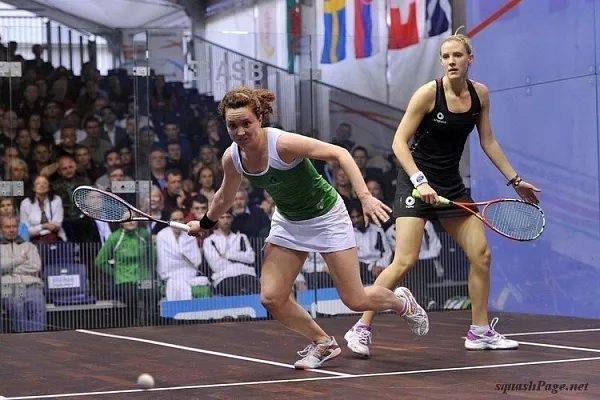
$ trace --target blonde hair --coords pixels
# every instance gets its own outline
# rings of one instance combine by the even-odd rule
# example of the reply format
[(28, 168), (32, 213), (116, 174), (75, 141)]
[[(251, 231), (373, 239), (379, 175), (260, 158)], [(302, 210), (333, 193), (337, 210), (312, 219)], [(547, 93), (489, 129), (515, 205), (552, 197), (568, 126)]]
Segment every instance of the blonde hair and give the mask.
[(273, 108), (272, 104), (275, 99), (275, 95), (271, 91), (264, 89), (253, 89), (243, 86), (241, 87), (227, 92), (219, 104), (219, 113), (224, 120), (227, 109), (232, 109), (241, 108), (249, 106), (257, 117), (262, 117), (265, 121), (269, 114), (273, 114)]
[(27, 163), (23, 160), (19, 158), (15, 158), (11, 160), (5, 172), (5, 179), (10, 180), (12, 180), (13, 176), (13, 169), (17, 166), (21, 166), (24, 170), (24, 180), (28, 180), (29, 176)]
[(457, 41), (463, 44), (464, 47), (467, 54), (471, 55), (473, 52), (472, 45), (471, 41), (469, 37), (463, 34), (458, 33), (460, 30), (465, 28), (465, 26), (460, 26), (455, 32), (454, 34), (446, 38), (442, 43), (440, 47), (440, 53), (441, 51), (441, 46), (445, 43), (451, 41)]

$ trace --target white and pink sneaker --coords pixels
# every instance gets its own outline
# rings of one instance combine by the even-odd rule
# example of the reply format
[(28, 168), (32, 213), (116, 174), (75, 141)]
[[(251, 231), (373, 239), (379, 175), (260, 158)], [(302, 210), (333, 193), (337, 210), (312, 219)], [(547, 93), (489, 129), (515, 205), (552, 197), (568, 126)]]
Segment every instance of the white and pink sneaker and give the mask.
[(499, 319), (496, 317), (490, 322), (490, 328), (483, 334), (478, 334), (469, 329), (465, 342), (465, 348), (468, 350), (502, 350), (517, 349), (519, 346), (519, 342), (506, 338), (494, 330)]

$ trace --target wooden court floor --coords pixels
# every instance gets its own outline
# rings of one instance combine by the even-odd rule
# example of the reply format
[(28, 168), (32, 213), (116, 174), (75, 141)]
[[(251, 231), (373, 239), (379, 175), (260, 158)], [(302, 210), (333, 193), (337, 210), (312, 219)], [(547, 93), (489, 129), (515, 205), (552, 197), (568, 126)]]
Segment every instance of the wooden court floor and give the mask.
[[(6, 335), (0, 336), (0, 399), (102, 399), (111, 400), (140, 399), (377, 399), (442, 399), (519, 398), (600, 399), (600, 320), (498, 313), (500, 332), (520, 342), (519, 350), (471, 352), (464, 350), (463, 339), (471, 316), (468, 311), (430, 313), (431, 331), (425, 338), (414, 337), (403, 320), (394, 315), (382, 315), (375, 322), (371, 359), (359, 359), (345, 347), (344, 334), (357, 317), (320, 318), (319, 322), (342, 346), (342, 354), (318, 371), (296, 371), (291, 367), (297, 358), (296, 351), (302, 350), (308, 342), (274, 321), (190, 325)], [(138, 390), (135, 385), (137, 376), (145, 372), (155, 377), (156, 387), (149, 391)]]

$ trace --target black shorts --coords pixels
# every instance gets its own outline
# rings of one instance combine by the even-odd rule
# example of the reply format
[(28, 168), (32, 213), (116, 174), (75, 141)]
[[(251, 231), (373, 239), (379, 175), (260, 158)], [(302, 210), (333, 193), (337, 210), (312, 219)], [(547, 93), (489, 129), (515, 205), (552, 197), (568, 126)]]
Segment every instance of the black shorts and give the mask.
[[(470, 215), (469, 212), (459, 207), (451, 205), (443, 205), (433, 206), (413, 197), (412, 192), (414, 188), (410, 178), (402, 168), (400, 168), (398, 174), (395, 198), (393, 208), (393, 215), (394, 219), (401, 217), (419, 217), (431, 220), (436, 220), (440, 218), (447, 218)], [(462, 178), (459, 174), (448, 176), (441, 178), (425, 174), (428, 180), (429, 185), (435, 190), (437, 194), (454, 201), (467, 202), (473, 202), (464, 185)], [(476, 207), (472, 208), (477, 211)]]

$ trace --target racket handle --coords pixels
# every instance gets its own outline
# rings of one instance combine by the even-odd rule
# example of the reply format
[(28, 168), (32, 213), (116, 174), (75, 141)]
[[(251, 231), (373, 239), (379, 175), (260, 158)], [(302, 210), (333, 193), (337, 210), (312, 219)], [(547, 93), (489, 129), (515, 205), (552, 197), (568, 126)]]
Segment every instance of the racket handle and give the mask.
[[(438, 197), (439, 203), (444, 204), (449, 204), (452, 202), (444, 197), (438, 195)], [(417, 189), (413, 189), (412, 193), (412, 197), (419, 198), (420, 200), (421, 196)]]
[(171, 227), (182, 230), (187, 232), (191, 229), (190, 228), (188, 225), (178, 222), (174, 221), (170, 221), (169, 224)]

